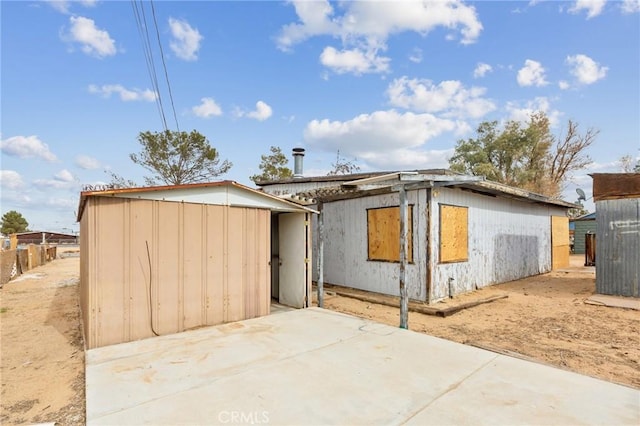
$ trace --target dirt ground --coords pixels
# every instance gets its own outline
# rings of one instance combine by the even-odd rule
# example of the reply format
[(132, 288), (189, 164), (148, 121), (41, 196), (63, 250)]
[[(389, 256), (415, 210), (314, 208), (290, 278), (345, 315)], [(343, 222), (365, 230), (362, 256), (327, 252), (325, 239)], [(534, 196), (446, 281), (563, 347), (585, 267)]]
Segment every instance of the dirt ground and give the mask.
[[(583, 256), (572, 256), (572, 268), (490, 287), (434, 305), (440, 307), (506, 294), (508, 298), (477, 306), (445, 318), (409, 312), (409, 326), (411, 330), (458, 342), (532, 359), (573, 371), (630, 386), (640, 389), (640, 312), (636, 310), (591, 305), (584, 302), (595, 292), (595, 279), (594, 268), (581, 266), (584, 260)], [(366, 318), (392, 325), (399, 325), (399, 309), (340, 296), (325, 296), (325, 308)]]
[[(455, 341), (532, 359), (603, 379), (640, 388), (640, 311), (591, 305), (583, 303), (594, 291), (595, 285), (593, 268), (579, 267), (582, 257), (573, 257), (575, 267), (565, 270), (487, 288), (435, 305), (442, 307), (504, 294), (509, 297), (474, 307), (445, 318), (410, 312), (409, 325), (412, 330)], [(85, 421), (84, 360), (78, 301), (79, 260), (76, 256), (58, 259), (6, 284), (0, 291), (1, 370), (1, 402), (0, 423), (10, 425), (46, 422), (55, 422), (62, 425), (81, 425)], [(327, 295), (324, 307), (392, 325), (399, 325), (399, 309), (346, 297)]]
[(63, 425), (81, 425), (85, 423), (84, 356), (78, 302), (79, 258), (68, 257), (56, 260), (30, 271), (5, 285), (0, 291), (1, 373), (1, 401), (0, 424), (11, 425), (53, 422)]

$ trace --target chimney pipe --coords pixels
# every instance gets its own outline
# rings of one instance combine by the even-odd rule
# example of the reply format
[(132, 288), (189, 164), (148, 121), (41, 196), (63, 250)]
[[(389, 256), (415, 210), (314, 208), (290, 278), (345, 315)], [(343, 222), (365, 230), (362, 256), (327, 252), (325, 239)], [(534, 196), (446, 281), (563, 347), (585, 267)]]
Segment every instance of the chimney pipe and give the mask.
[(303, 158), (305, 154), (305, 148), (293, 148), (294, 166), (294, 178), (299, 178), (303, 177)]

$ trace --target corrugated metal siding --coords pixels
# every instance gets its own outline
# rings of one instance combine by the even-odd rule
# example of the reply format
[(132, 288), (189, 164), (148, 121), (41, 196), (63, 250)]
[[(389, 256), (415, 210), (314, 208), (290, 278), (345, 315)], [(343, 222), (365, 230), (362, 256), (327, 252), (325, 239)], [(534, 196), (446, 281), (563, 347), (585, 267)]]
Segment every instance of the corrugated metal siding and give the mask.
[(340, 186), (341, 182), (331, 181), (326, 182), (295, 182), (279, 184), (267, 185), (261, 188), (264, 192), (273, 195), (280, 196), (290, 194), (295, 194), (315, 190), (321, 188)]
[(270, 303), (270, 269), (269, 265), (270, 231), (270, 214), (269, 210), (143, 200), (117, 199), (94, 197), (89, 200), (81, 222), (81, 291), (86, 346), (91, 348), (153, 336), (151, 323), (158, 334), (168, 334), (203, 325), (211, 325), (269, 314)]
[(640, 297), (640, 199), (636, 198), (596, 201), (597, 223), (598, 234), (596, 240), (596, 291), (601, 294)]
[(574, 253), (579, 254), (585, 254), (585, 234), (589, 232), (596, 233), (597, 226), (596, 224), (596, 220), (585, 220), (583, 221), (575, 221), (574, 242)]
[[(452, 277), (451, 287), (454, 295), (490, 285), (509, 281), (547, 272), (551, 270), (551, 216), (566, 216), (566, 209), (524, 202), (498, 197), (490, 197), (452, 188), (440, 188), (432, 190), (431, 250), (432, 274), (430, 300), (435, 301), (449, 297), (449, 281)], [(445, 204), (469, 207), (468, 216), (468, 228), (469, 260), (465, 262), (439, 264), (439, 204)]]
[[(324, 221), (324, 282), (370, 291), (399, 296), (399, 263), (375, 261), (368, 261), (367, 208), (399, 206), (398, 193), (324, 203), (323, 207)], [(427, 223), (426, 190), (407, 192), (408, 203), (413, 205), (414, 216), (413, 221), (414, 263), (406, 265), (408, 297), (417, 300), (426, 300), (426, 268), (427, 264), (426, 251), (426, 231)], [(317, 238), (314, 238), (314, 259), (317, 251)], [(317, 221), (314, 221), (314, 235), (317, 235)], [(314, 267), (314, 278), (317, 278), (317, 272)]]

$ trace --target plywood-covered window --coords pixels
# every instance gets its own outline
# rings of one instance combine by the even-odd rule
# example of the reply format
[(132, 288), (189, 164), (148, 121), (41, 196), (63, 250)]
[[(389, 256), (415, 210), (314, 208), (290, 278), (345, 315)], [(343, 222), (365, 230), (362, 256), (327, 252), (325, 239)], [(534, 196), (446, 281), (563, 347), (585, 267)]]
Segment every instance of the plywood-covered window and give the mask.
[(440, 205), (440, 251), (440, 263), (453, 262), (462, 262), (468, 260), (468, 208), (464, 207), (447, 205)]
[[(379, 261), (400, 262), (400, 207), (386, 207), (384, 208), (367, 209), (368, 249), (368, 260), (373, 261)], [(408, 245), (407, 262), (413, 262), (413, 241), (412, 237), (413, 229), (413, 205), (409, 205), (407, 214), (408, 218), (407, 229)]]

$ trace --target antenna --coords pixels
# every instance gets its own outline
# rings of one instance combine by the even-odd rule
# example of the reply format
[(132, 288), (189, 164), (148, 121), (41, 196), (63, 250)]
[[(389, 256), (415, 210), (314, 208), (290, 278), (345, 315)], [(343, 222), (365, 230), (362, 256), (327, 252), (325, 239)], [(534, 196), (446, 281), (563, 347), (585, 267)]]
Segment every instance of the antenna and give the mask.
[(586, 201), (586, 195), (584, 191), (582, 189), (578, 188), (577, 187), (576, 191), (578, 195), (578, 201)]

